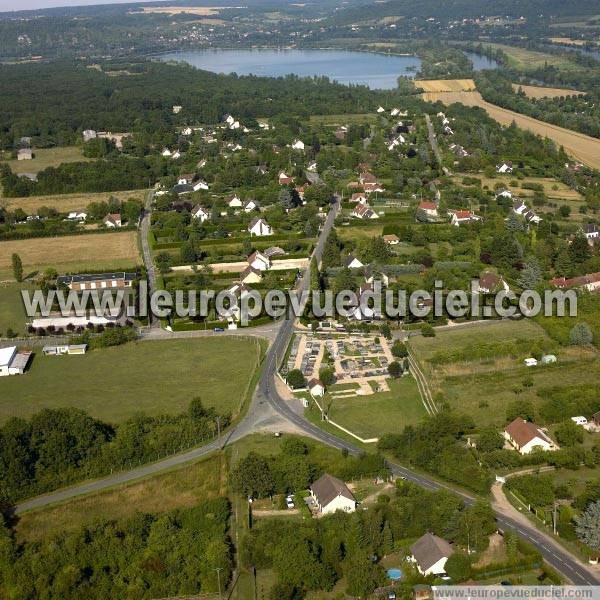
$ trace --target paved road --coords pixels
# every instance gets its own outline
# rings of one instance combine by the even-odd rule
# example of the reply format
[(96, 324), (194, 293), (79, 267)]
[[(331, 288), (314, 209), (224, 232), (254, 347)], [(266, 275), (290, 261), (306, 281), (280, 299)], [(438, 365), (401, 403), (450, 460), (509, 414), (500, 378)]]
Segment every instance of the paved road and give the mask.
[[(325, 431), (307, 421), (302, 414), (295, 412), (290, 403), (280, 396), (275, 383), (278, 361), (283, 357), (294, 329), (294, 319), (288, 318), (282, 321), (280, 328), (267, 354), (264, 366), (250, 410), (240, 424), (225, 435), (200, 448), (125, 472), (119, 473), (94, 481), (84, 483), (25, 501), (16, 507), (16, 513), (39, 508), (84, 494), (99, 491), (144, 477), (153, 475), (209, 454), (244, 436), (273, 424), (289, 424), (299, 431), (335, 448), (345, 449), (353, 456), (363, 452), (360, 448)], [(600, 585), (600, 579), (565, 550), (556, 544), (551, 544), (547, 535), (537, 530), (532, 524), (514, 519), (508, 509), (496, 506), (497, 523), (501, 530), (514, 530), (537, 547), (548, 563), (577, 585)], [(476, 501), (474, 497), (456, 490), (427, 476), (420, 475), (393, 462), (388, 462), (388, 466), (393, 474), (429, 490), (448, 489), (459, 495), (468, 505)], [(337, 203), (329, 213), (313, 255), (320, 262), (327, 237), (332, 227), (339, 208)], [(299, 282), (299, 292), (307, 288), (310, 278), (307, 273)]]

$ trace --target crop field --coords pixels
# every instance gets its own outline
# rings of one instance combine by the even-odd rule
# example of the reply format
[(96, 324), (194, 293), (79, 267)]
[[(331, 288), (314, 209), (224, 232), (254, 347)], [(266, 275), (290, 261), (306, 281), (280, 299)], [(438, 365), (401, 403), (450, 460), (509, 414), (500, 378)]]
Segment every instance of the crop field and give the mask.
[(218, 14), (221, 9), (217, 7), (180, 6), (153, 6), (149, 7), (143, 7), (141, 12), (151, 14), (161, 14), (174, 15), (183, 13), (196, 15), (199, 16), (213, 16)]
[(585, 95), (585, 92), (570, 89), (535, 86), (516, 84), (513, 83), (512, 85), (515, 92), (522, 90), (527, 97), (536, 99), (545, 98), (553, 98), (569, 96), (578, 96)]
[(30, 160), (12, 160), (7, 163), (15, 174), (27, 173), (37, 173), (49, 167), (55, 167), (63, 163), (87, 161), (91, 159), (83, 157), (82, 148), (78, 146), (70, 146), (68, 147), (60, 147), (45, 149), (39, 149), (33, 148), (34, 159)]
[(484, 45), (488, 48), (492, 48), (497, 50), (501, 50), (508, 56), (509, 66), (521, 70), (533, 70), (539, 68), (543, 68), (547, 65), (551, 65), (562, 70), (581, 70), (580, 66), (570, 60), (568, 56), (564, 56), (534, 51), (518, 47), (492, 43)]
[[(516, 321), (507, 321), (472, 327), (439, 332), (435, 338), (412, 338), (411, 345), (430, 383), (432, 394), (440, 393), (452, 408), (471, 416), (478, 425), (499, 427), (505, 424), (507, 407), (512, 403), (530, 401), (534, 407), (539, 407), (547, 397), (546, 389), (568, 389), (581, 384), (581, 373), (585, 372), (592, 380), (600, 374), (600, 370), (595, 351), (571, 347), (559, 348), (540, 326), (529, 320)], [(558, 364), (530, 368), (523, 366), (523, 360), (530, 355), (529, 350), (534, 346), (557, 355)], [(476, 356), (478, 350), (485, 347), (490, 358), (480, 358)], [(505, 349), (510, 346), (511, 352)]]
[(17, 198), (6, 198), (3, 200), (10, 211), (20, 207), (26, 214), (35, 214), (40, 207), (44, 207), (53, 208), (60, 212), (80, 211), (85, 209), (88, 205), (94, 202), (106, 202), (112, 197), (116, 198), (122, 201), (133, 198), (142, 201), (145, 199), (146, 190), (133, 190), (131, 191), (121, 191), (98, 193), (81, 193), (58, 195), (36, 196)]
[(186, 410), (192, 397), (200, 397), (206, 407), (214, 407), (220, 412), (236, 412), (244, 399), (245, 390), (260, 362), (261, 346), (255, 338), (238, 338), (225, 337), (217, 338), (134, 342), (121, 346), (92, 351), (80, 356), (44, 356), (38, 352), (34, 357), (29, 370), (25, 375), (0, 378), (0, 423), (13, 416), (26, 417), (46, 408), (73, 406), (86, 411), (93, 416), (112, 423), (122, 422), (138, 412), (154, 415), (161, 414), (177, 414)]
[(52, 267), (60, 272), (80, 272), (84, 270), (121, 270), (134, 267), (141, 263), (136, 231), (90, 234), (45, 238), (38, 238), (0, 242), (0, 280), (12, 279), (11, 260), (12, 253), (16, 253), (21, 257), (25, 275)]
[(424, 100), (432, 102), (441, 102), (447, 105), (455, 103), (461, 103), (467, 106), (474, 106), (482, 108), (494, 119), (503, 125), (508, 126), (515, 122), (518, 127), (536, 134), (553, 140), (558, 146), (562, 146), (569, 155), (595, 169), (600, 169), (600, 140), (595, 138), (544, 122), (535, 119), (497, 106), (487, 102), (482, 98), (479, 92), (471, 91), (469, 92), (436, 93), (432, 92), (421, 94)]
[(25, 334), (26, 330), (25, 324), (27, 319), (20, 292), (24, 289), (33, 290), (35, 286), (24, 283), (0, 283), (0, 337), (6, 336), (8, 329), (10, 329), (19, 336)]
[(471, 79), (457, 79), (453, 80), (415, 80), (414, 83), (417, 88), (423, 89), (424, 93), (440, 93), (463, 92), (467, 92), (476, 90), (475, 82)]

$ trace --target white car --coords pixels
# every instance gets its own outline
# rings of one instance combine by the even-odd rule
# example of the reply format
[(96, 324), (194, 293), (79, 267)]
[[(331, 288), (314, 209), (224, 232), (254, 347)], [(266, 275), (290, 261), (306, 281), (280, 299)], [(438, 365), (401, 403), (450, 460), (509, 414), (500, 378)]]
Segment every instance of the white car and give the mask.
[(287, 501), (286, 504), (288, 509), (292, 509), (295, 508), (295, 505), (293, 501)]

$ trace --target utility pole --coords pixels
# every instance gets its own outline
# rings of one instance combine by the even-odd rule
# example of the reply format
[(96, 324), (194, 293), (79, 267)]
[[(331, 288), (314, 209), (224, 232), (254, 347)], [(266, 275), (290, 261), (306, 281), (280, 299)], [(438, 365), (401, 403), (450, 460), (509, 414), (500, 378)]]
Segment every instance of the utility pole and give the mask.
[(221, 587), (220, 573), (222, 569), (222, 567), (218, 567), (213, 570), (217, 571), (218, 578), (218, 582), (219, 598), (222, 598)]

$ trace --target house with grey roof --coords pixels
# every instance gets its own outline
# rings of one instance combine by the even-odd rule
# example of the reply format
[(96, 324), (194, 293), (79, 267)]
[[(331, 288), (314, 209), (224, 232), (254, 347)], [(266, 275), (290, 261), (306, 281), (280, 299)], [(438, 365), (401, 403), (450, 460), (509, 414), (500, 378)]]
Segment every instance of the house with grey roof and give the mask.
[(454, 552), (453, 547), (445, 540), (431, 533), (426, 533), (411, 546), (411, 555), (410, 560), (416, 565), (419, 572), (423, 575), (445, 575), (445, 565), (447, 560)]
[(328, 474), (325, 474), (314, 482), (310, 488), (311, 496), (321, 515), (330, 514), (340, 510), (346, 512), (353, 512), (356, 508), (356, 501), (353, 495), (344, 482)]

